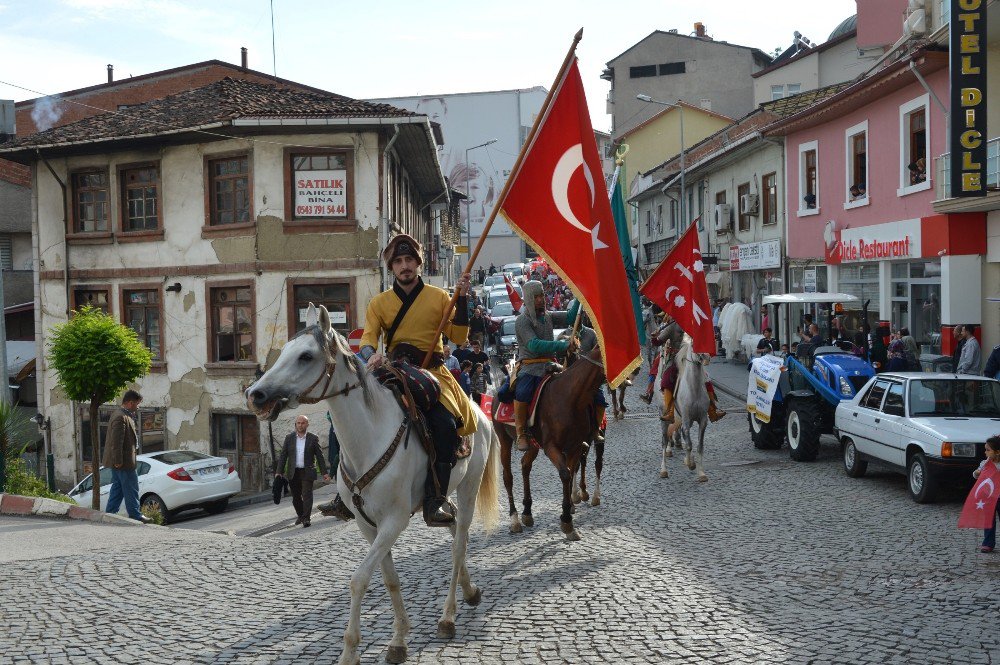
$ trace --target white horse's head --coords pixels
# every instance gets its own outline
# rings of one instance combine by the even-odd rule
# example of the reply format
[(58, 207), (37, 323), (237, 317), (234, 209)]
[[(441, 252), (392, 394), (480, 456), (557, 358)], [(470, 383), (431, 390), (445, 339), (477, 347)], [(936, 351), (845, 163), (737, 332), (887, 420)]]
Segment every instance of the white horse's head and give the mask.
[(682, 361), (687, 361), (707, 366), (711, 360), (711, 355), (704, 353), (696, 353), (693, 348), (693, 339), (685, 333), (683, 337), (683, 342), (681, 347), (677, 354), (677, 362), (679, 366)]
[(261, 420), (275, 420), (284, 408), (295, 408), (301, 403), (312, 403), (328, 397), (339, 389), (340, 394), (346, 394), (352, 386), (364, 388), (364, 368), (343, 337), (332, 328), (328, 311), (322, 305), (317, 308), (310, 302), (306, 315), (306, 327), (284, 345), (279, 356), (272, 366), (244, 392), (248, 407)]

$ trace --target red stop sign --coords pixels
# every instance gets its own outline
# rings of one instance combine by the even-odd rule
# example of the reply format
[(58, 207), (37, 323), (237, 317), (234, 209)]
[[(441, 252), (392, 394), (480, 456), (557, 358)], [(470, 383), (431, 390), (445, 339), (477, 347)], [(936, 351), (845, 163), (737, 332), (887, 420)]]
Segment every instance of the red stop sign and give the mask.
[(353, 330), (348, 334), (347, 339), (350, 349), (355, 353), (360, 353), (360, 343), (364, 330), (363, 328), (358, 328)]

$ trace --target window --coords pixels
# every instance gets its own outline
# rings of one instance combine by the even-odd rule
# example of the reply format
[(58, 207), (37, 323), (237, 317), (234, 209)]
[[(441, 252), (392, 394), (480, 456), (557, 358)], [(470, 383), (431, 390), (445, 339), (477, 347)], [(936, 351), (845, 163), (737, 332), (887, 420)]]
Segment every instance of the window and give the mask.
[(12, 235), (3, 232), (0, 236), (0, 267), (4, 270), (13, 270)]
[[(93, 449), (90, 426), (90, 406), (81, 404), (78, 408), (79, 421), (79, 435), (81, 459), (84, 473), (89, 473), (93, 467)], [(101, 405), (98, 410), (98, 436), (101, 443), (101, 456), (103, 456), (103, 444), (106, 439), (107, 430), (110, 418), (118, 407), (114, 405)], [(102, 473), (102, 485), (104, 484)]]
[(786, 96), (791, 96), (795, 95), (799, 93), (801, 88), (800, 84), (796, 83), (792, 84), (791, 83), (786, 85)]
[(867, 175), (868, 166), (867, 145), (867, 133), (868, 125), (867, 120), (846, 130), (845, 135), (846, 147), (846, 175), (845, 186), (846, 192), (845, 209), (867, 204), (869, 200), (867, 189), (868, 184)]
[(160, 228), (159, 206), (159, 167), (155, 165), (144, 165), (120, 169), (120, 182), (122, 203), (121, 208), (121, 227), (123, 232), (154, 231)]
[(256, 417), (249, 415), (213, 413), (211, 417), (212, 421), (212, 454), (218, 456), (226, 456), (233, 462), (238, 455), (260, 455), (259, 431)]
[(652, 210), (646, 210), (646, 230), (647, 236), (651, 235), (653, 227), (652, 224)]
[(771, 99), (772, 101), (784, 98), (784, 85), (771, 85)]
[(771, 100), (773, 101), (798, 94), (801, 89), (801, 84), (797, 83), (788, 83), (790, 84), (772, 85), (771, 88)]
[(659, 75), (665, 75), (682, 74), (686, 72), (685, 62), (681, 61), (682, 62), (676, 62), (661, 64), (659, 66)]
[(900, 187), (896, 194), (901, 196), (918, 191), (929, 189), (931, 185), (927, 168), (929, 157), (928, 149), (929, 143), (928, 129), (929, 95), (925, 94), (900, 106)]
[[(742, 210), (741, 210), (738, 216), (738, 231), (750, 231), (750, 218), (749, 214), (744, 214)], [(744, 183), (739, 185), (737, 191), (737, 202), (742, 207), (742, 202), (745, 200), (744, 197), (748, 196), (750, 192), (750, 183)]]
[(110, 314), (109, 299), (110, 301), (110, 288), (104, 287), (83, 286), (73, 289), (73, 310), (78, 311), (86, 306), (90, 306), (100, 310), (105, 314)]
[(310, 301), (317, 306), (322, 305), (329, 311), (333, 328), (345, 336), (352, 330), (351, 313), (351, 300), (352, 284), (343, 282), (328, 282), (324, 280), (316, 280), (302, 281), (290, 280), (288, 288), (288, 302), (290, 303), (288, 328), (290, 337), (305, 328), (305, 316)]
[(251, 284), (237, 286), (209, 287), (211, 326), (210, 334), (211, 338), (209, 360), (215, 362), (255, 361), (254, 340), (253, 289)]
[(629, 68), (630, 79), (631, 78), (655, 77), (657, 74), (657, 65), (645, 65), (643, 66), (634, 66)]
[(763, 202), (763, 224), (777, 224), (777, 202), (776, 173), (770, 173), (762, 176)]
[(161, 341), (161, 309), (162, 303), (159, 287), (156, 288), (123, 290), (122, 298), (124, 323), (135, 331), (139, 338), (152, 353), (154, 362), (163, 362), (163, 351)]
[(799, 145), (799, 191), (800, 199), (799, 203), (798, 216), (814, 215), (819, 213), (818, 162), (818, 141), (811, 141)]
[(208, 208), (209, 217), (207, 226), (221, 226), (233, 224), (247, 224), (251, 222), (249, 159), (247, 155), (207, 160), (207, 195), (209, 199)]
[(903, 387), (900, 383), (891, 383), (882, 408), (883, 412), (890, 415), (904, 416), (904, 410)]
[(89, 171), (72, 174), (73, 220), (73, 233), (109, 232), (109, 186), (108, 173), (104, 171)]
[[(324, 148), (309, 149), (299, 148), (285, 150), (286, 213), (285, 220), (297, 229), (302, 229), (352, 221), (355, 216), (353, 205), (353, 151)], [(395, 220), (401, 225), (408, 223), (408, 188), (405, 178), (397, 176), (393, 181), (392, 189), (396, 189), (396, 184), (402, 183), (403, 204), (395, 208)]]
[(862, 400), (861, 405), (867, 408), (878, 410), (880, 408), (882, 400), (888, 386), (888, 382), (880, 381), (876, 381), (869, 390), (867, 394)]
[[(676, 229), (678, 204), (675, 200), (669, 198), (669, 216), (668, 229)], [(661, 208), (658, 223), (658, 230), (662, 232), (663, 228), (663, 224), (662, 207)]]

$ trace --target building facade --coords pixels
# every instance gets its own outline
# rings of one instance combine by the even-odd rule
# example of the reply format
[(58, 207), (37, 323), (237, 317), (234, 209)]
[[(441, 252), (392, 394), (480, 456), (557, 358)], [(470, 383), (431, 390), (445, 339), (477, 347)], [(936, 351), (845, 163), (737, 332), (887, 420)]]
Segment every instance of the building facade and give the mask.
[[(97, 307), (133, 329), (154, 354), (153, 370), (134, 385), (144, 396), (140, 421), (142, 451), (181, 448), (228, 456), (237, 465), (245, 488), (261, 487), (275, 446), (291, 428), (291, 415), (265, 427), (247, 410), (242, 393), (304, 323), (304, 310), (310, 301), (328, 307), (335, 328), (343, 334), (362, 325), (367, 301), (387, 284), (379, 254), (390, 234), (404, 231), (427, 243), (451, 204), (437, 157), (437, 142), (429, 118), (388, 106), (229, 78), (129, 109), (129, 113), (97, 116), (28, 136), (0, 149), (0, 156), (31, 165), (40, 348), (46, 332), (85, 305)], [(58, 484), (68, 486), (93, 465), (87, 409), (70, 401), (58, 390), (54, 368), (38, 363), (38, 404), (50, 423)], [(325, 433), (322, 408), (312, 407), (313, 429)], [(112, 407), (102, 407), (102, 427)]]

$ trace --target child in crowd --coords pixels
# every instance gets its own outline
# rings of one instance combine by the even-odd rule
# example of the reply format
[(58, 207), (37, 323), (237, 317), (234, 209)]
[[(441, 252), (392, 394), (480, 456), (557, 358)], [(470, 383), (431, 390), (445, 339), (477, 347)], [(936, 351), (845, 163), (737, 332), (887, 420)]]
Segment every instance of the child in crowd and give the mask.
[(459, 379), (460, 386), (467, 395), (472, 395), (472, 386), (470, 374), (472, 369), (472, 362), (468, 360), (462, 361), (460, 366), (461, 372)]
[(482, 406), (482, 395), (486, 393), (490, 382), (489, 374), (485, 371), (482, 363), (476, 363), (470, 375), (472, 395), (473, 400), (479, 405)]
[[(977, 479), (987, 464), (990, 463), (994, 464), (997, 470), (1000, 470), (1000, 435), (995, 435), (987, 440), (985, 447), (986, 458), (973, 473), (973, 477)], [(997, 513), (995, 512), (993, 518), (993, 525), (991, 528), (984, 530), (984, 537), (983, 542), (980, 548), (981, 552), (986, 553), (993, 552), (996, 545), (996, 521)], [(1000, 512), (1000, 502), (998, 502), (996, 510)]]

